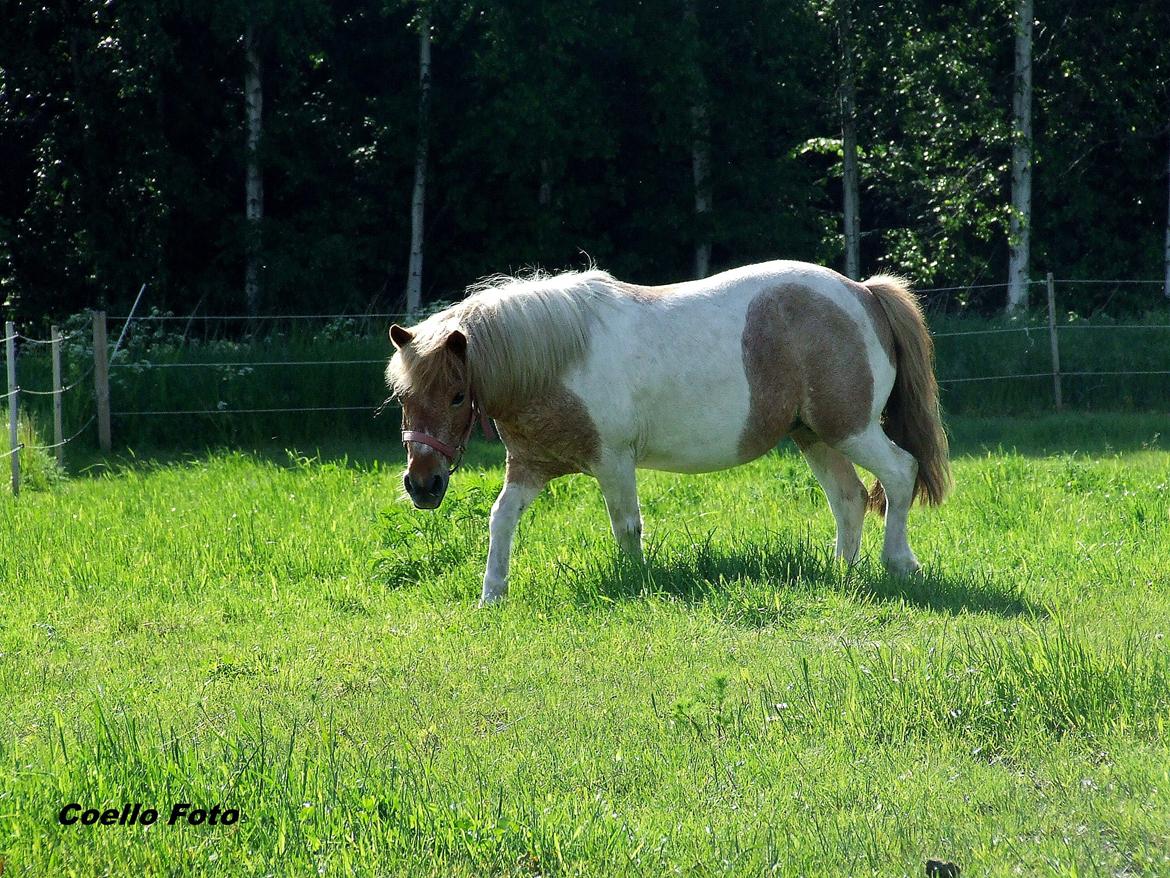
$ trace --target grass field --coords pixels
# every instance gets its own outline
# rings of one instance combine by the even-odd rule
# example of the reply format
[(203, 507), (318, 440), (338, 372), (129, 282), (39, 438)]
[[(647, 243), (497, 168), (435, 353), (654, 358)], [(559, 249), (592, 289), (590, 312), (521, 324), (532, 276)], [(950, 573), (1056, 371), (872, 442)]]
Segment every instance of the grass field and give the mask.
[[(489, 507), (502, 479), (499, 446), (479, 446), (438, 515), (414, 512), (399, 496), (400, 453), (393, 443), (349, 457), (227, 453), (94, 466), (47, 491), (0, 498), (0, 847), (4, 875), (921, 875), (930, 856), (957, 862), (965, 875), (1170, 875), (1170, 470), (1164, 416), (1081, 416), (1024, 421), (961, 420), (954, 423), (957, 493), (944, 508), (912, 514), (912, 542), (929, 572), (912, 580), (889, 579), (868, 563), (849, 571), (831, 561), (832, 518), (806, 466), (790, 448), (732, 472), (692, 478), (646, 473), (640, 479), (650, 556), (644, 568), (619, 561), (596, 486), (582, 477), (555, 482), (521, 524), (508, 603), (476, 610)], [(68, 802), (105, 809), (139, 801), (164, 813), (153, 827), (59, 825), (56, 814)], [(163, 826), (173, 803), (239, 808), (235, 826)], [(867, 523), (866, 557), (877, 558), (880, 528)]]

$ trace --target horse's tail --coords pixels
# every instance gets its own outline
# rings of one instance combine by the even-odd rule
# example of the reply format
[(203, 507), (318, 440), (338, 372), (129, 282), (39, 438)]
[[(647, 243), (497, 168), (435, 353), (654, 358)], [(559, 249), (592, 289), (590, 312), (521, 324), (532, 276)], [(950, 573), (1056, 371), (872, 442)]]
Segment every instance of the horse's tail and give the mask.
[[(941, 418), (938, 387), (935, 375), (933, 342), (916, 298), (902, 278), (880, 275), (863, 282), (883, 309), (892, 330), (894, 339), (896, 378), (884, 412), (883, 427), (890, 439), (911, 454), (919, 462), (914, 493), (920, 502), (938, 506), (952, 487), (948, 442)], [(868, 501), (869, 508), (883, 515), (885, 508), (884, 490), (880, 482), (875, 482)]]

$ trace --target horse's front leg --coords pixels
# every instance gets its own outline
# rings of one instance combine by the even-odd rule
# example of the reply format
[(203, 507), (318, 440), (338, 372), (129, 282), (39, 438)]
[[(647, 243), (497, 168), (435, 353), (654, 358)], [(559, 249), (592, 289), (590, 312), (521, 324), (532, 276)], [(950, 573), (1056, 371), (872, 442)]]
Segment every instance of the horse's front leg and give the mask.
[(515, 531), (522, 514), (544, 487), (546, 480), (508, 459), (504, 485), (491, 511), (489, 530), (490, 537), (488, 558), (484, 575), (480, 606), (486, 606), (507, 597), (510, 556)]
[(642, 542), (642, 523), (637, 492), (634, 457), (632, 452), (627, 454), (610, 454), (594, 472), (600, 485), (610, 517), (612, 531), (620, 549), (639, 562), (643, 561)]

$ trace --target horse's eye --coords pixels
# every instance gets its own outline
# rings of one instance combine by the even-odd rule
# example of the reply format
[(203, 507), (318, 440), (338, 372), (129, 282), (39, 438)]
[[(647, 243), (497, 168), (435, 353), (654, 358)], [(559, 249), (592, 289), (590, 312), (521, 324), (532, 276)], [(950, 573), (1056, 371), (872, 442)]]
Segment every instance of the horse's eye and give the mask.
[(461, 405), (464, 401), (465, 397), (463, 393), (457, 393), (453, 398), (451, 403), (452, 407), (456, 407)]

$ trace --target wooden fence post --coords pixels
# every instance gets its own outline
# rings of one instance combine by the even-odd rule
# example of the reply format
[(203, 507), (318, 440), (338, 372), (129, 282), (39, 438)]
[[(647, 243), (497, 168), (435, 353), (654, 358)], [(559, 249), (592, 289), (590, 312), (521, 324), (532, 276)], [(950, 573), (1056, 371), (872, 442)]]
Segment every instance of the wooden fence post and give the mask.
[(61, 359), (62, 334), (55, 324), (51, 329), (51, 348), (53, 391), (53, 411), (54, 443), (56, 447), (56, 458), (59, 466), (64, 467), (63, 418), (63, 393)]
[(93, 318), (94, 372), (99, 441), (100, 449), (104, 452), (111, 451), (110, 401), (108, 368), (108, 357), (106, 315), (105, 311), (94, 311)]
[(1062, 385), (1055, 311), (1055, 298), (1053, 274), (1049, 271), (1046, 276), (1048, 321), (1050, 340), (1051, 357), (1055, 406), (1057, 412), (1062, 411)]
[(14, 496), (19, 495), (21, 476), (18, 426), (19, 408), (19, 392), (16, 373), (15, 344), (16, 332), (14, 322), (8, 321), (5, 326), (7, 369), (9, 428), (12, 491)]

